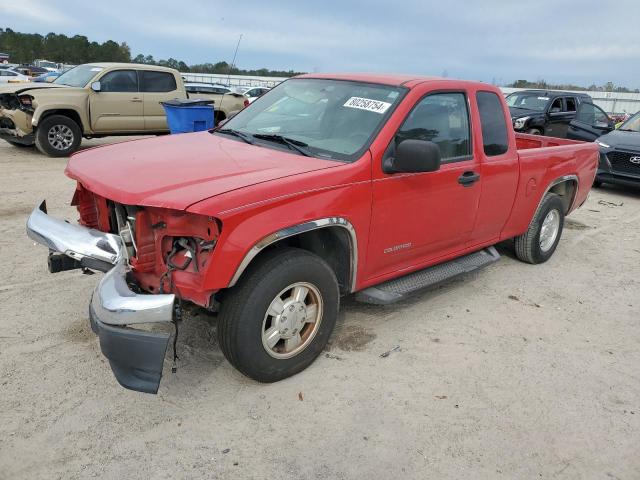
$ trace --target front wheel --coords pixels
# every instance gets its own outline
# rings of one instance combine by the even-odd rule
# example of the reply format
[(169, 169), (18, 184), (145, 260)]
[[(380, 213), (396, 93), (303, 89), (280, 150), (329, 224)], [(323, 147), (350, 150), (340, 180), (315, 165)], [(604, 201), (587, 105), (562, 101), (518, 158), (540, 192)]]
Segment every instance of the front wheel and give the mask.
[(75, 152), (80, 146), (82, 134), (81, 129), (75, 121), (68, 117), (60, 115), (50, 115), (42, 120), (37, 128), (36, 135), (36, 146), (41, 153), (53, 157), (59, 157), (68, 156)]
[(326, 346), (335, 324), (339, 308), (339, 288), (334, 272), (328, 264), (318, 256), (303, 250), (292, 248), (284, 248), (273, 251), (247, 270), (236, 287), (232, 288), (223, 299), (218, 327), (218, 340), (224, 354), (231, 364), (248, 377), (261, 382), (274, 382), (296, 374), (310, 365)]
[(559, 196), (553, 193), (547, 193), (532, 220), (526, 233), (514, 239), (515, 252), (517, 257), (522, 261), (533, 264), (537, 264), (545, 262), (552, 256), (559, 242), (562, 233), (564, 221), (564, 206), (562, 201)]
[(527, 134), (536, 135), (542, 135), (542, 131), (540, 129), (536, 128), (531, 128), (526, 131)]

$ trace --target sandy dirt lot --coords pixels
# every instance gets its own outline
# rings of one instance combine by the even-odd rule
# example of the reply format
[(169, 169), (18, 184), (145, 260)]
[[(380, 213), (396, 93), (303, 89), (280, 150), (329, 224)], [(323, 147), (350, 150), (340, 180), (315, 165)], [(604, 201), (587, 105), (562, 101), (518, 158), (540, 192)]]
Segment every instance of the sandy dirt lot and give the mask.
[[(611, 187), (593, 191), (586, 205), (569, 218), (558, 250), (550, 262), (536, 267), (518, 262), (503, 248), (503, 259), (489, 268), (391, 307), (372, 307), (346, 299), (330, 348), (306, 371), (281, 383), (262, 385), (243, 377), (226, 362), (215, 341), (216, 318), (196, 309), (189, 312), (181, 330), (179, 372), (171, 374), (168, 354), (158, 396), (129, 392), (117, 384), (89, 326), (87, 309), (90, 294), (99, 277), (70, 272), (51, 275), (46, 270), (46, 250), (25, 237), (26, 215), (45, 196), (51, 213), (76, 221), (76, 212), (68, 204), (75, 185), (62, 174), (67, 160), (46, 158), (32, 149), (14, 148), (0, 141), (0, 266), (0, 478), (5, 479), (184, 479), (357, 479), (361, 478), (462, 479), (639, 479), (640, 471), (640, 191)], [(85, 140), (85, 147), (106, 142)], [(379, 356), (397, 346), (386, 358)]]

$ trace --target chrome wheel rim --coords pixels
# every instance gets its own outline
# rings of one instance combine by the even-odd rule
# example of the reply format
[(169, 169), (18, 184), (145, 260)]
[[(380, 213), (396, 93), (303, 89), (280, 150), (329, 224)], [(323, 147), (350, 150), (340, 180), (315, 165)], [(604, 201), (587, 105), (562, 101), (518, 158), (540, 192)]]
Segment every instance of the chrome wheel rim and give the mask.
[(276, 359), (287, 359), (297, 355), (308, 347), (317, 333), (322, 319), (323, 305), (322, 297), (319, 291), (314, 285), (304, 282), (297, 282), (286, 287), (273, 299), (269, 305), (262, 324), (262, 344), (268, 354)]
[(540, 233), (539, 243), (541, 251), (545, 252), (549, 251), (554, 244), (559, 233), (560, 221), (560, 213), (555, 209), (548, 212), (543, 221)]
[(64, 125), (54, 125), (49, 129), (48, 134), (48, 139), (49, 143), (54, 149), (62, 151), (68, 149), (72, 146), (74, 139), (74, 135), (72, 130), (68, 126)]

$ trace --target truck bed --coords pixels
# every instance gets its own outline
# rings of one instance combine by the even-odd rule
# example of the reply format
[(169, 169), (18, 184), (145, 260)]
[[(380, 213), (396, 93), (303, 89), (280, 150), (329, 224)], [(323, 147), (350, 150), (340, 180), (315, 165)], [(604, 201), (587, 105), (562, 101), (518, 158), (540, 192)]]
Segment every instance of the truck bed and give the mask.
[[(574, 180), (576, 192), (569, 192), (572, 196), (566, 215), (586, 201), (589, 189), (577, 187), (591, 186), (595, 177), (599, 155), (599, 147), (593, 143), (550, 137), (515, 133), (516, 143), (519, 157), (520, 169), (517, 192), (511, 216), (503, 234), (503, 238), (509, 238), (523, 233), (527, 229), (529, 221), (532, 217), (537, 207), (539, 198), (545, 193), (545, 189), (556, 179), (565, 178)], [(531, 197), (537, 199), (532, 202)]]
[(523, 150), (541, 148), (562, 146), (569, 145), (577, 145), (585, 143), (578, 141), (566, 139), (552, 137), (537, 135), (532, 135), (515, 132), (516, 144), (517, 148), (519, 151)]

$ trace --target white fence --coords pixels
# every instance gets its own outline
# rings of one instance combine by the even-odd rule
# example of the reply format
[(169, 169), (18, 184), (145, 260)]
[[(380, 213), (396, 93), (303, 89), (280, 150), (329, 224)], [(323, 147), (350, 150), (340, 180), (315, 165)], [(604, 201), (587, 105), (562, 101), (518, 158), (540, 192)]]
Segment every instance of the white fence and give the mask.
[(181, 73), (182, 77), (188, 82), (209, 83), (225, 84), (226, 85), (238, 87), (266, 87), (271, 88), (287, 78), (281, 77), (256, 77), (237, 75), (211, 74), (196, 73)]
[[(613, 114), (618, 114), (627, 113), (632, 114), (640, 110), (640, 93), (626, 93), (594, 91), (567, 91), (573, 93), (585, 93), (591, 96), (595, 104), (607, 112)], [(237, 75), (209, 74), (190, 73), (182, 73), (183, 78), (187, 81), (191, 82), (212, 83), (219, 83), (232, 86), (243, 87), (247, 87), (262, 86), (272, 88), (287, 78), (280, 77), (256, 77)], [(501, 89), (505, 95), (524, 89), (501, 87)]]

